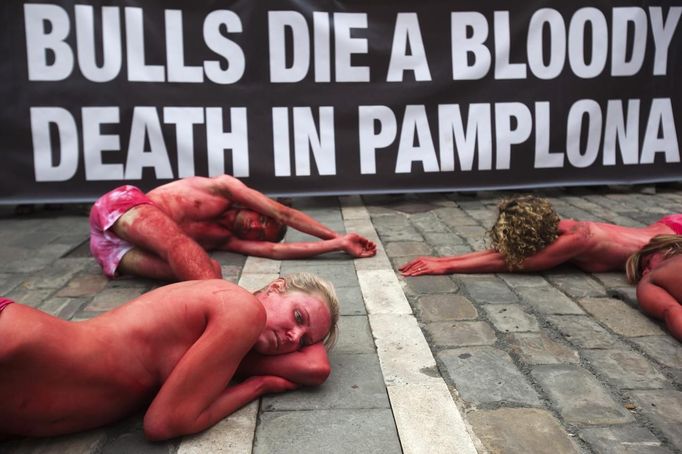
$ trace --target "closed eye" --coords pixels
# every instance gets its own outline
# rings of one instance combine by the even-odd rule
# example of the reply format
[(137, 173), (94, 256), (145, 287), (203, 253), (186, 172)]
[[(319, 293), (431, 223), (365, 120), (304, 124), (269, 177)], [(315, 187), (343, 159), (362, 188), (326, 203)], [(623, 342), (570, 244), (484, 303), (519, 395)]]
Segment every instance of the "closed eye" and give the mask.
[(294, 311), (294, 313), (295, 321), (299, 324), (303, 324), (304, 320), (303, 316), (299, 310), (298, 309)]

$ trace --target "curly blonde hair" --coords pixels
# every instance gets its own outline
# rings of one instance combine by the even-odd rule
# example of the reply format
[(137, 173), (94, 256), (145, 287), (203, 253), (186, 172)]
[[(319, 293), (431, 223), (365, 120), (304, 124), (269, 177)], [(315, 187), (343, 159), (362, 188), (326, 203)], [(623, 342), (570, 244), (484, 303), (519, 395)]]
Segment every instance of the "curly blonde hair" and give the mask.
[(660, 252), (664, 253), (662, 258), (666, 259), (675, 255), (682, 254), (682, 235), (658, 235), (653, 238), (637, 252), (631, 255), (626, 262), (626, 273), (629, 282), (635, 284), (641, 280), (643, 271), (642, 266), (644, 257)]
[(498, 204), (498, 216), (496, 222), (488, 232), (491, 247), (502, 255), (510, 270), (521, 269), (523, 261), (549, 245), (556, 240), (559, 235), (558, 228), (560, 218), (547, 199), (529, 195), (505, 199)]
[[(313, 295), (319, 296), (329, 309), (331, 320), (330, 330), (323, 340), (323, 342), (327, 350), (331, 350), (335, 344), (338, 336), (339, 302), (333, 285), (329, 282), (311, 273), (302, 272), (281, 276), (285, 286), (285, 292), (297, 291)], [(264, 292), (270, 286), (268, 285), (256, 293)]]

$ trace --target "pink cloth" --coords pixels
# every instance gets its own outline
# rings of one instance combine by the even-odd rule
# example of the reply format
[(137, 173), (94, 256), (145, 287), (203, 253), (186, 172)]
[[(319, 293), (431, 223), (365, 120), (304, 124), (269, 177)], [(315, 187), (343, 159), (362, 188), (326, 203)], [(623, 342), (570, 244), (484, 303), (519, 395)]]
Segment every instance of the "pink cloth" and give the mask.
[(675, 215), (670, 215), (663, 218), (658, 221), (657, 222), (665, 225), (672, 229), (676, 235), (682, 235), (682, 214), (673, 214)]
[(0, 297), (0, 312), (1, 312), (9, 305), (15, 302), (11, 300), (6, 298)]
[(89, 221), (90, 225), (90, 249), (93, 256), (101, 266), (106, 276), (112, 278), (116, 276), (116, 270), (122, 258), (134, 245), (118, 237), (114, 232), (109, 230), (118, 219), (131, 208), (143, 204), (154, 204), (140, 189), (133, 186), (125, 185), (108, 192), (97, 200), (91, 209)]

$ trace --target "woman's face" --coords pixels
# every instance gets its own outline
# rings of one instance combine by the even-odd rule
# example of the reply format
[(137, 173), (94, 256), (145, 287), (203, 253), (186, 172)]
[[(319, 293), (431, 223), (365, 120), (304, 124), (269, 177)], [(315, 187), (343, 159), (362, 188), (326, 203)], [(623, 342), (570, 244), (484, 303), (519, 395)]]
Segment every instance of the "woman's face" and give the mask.
[(322, 341), (329, 331), (331, 326), (331, 317), (328, 307), (318, 296), (296, 291), (286, 293), (277, 289), (272, 290), (272, 285), (269, 289), (257, 295), (264, 307), (267, 315), (266, 326), (254, 345), (254, 350), (259, 353), (269, 355), (283, 354), (296, 351), (305, 346)]

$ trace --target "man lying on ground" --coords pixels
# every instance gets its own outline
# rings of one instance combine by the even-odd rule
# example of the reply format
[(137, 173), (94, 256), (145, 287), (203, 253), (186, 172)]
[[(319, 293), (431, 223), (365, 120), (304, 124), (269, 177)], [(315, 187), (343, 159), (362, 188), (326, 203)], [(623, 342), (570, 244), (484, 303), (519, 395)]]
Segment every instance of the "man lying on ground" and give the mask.
[[(109, 278), (121, 273), (170, 281), (221, 278), (220, 265), (209, 257), (206, 251), (223, 250), (276, 259), (304, 258), (332, 251), (344, 251), (354, 257), (368, 257), (376, 254), (376, 244), (354, 233), (340, 235), (302, 212), (285, 206), (250, 188), (231, 176), (224, 175), (216, 178), (192, 177), (165, 184), (145, 194), (134, 186), (122, 186), (104, 195), (93, 205), (90, 216), (91, 235), (90, 250)], [(286, 225), (322, 239), (316, 242), (280, 243), (286, 231)]]
[(630, 283), (637, 283), (637, 297), (640, 308), (646, 314), (663, 321), (672, 335), (682, 342), (682, 235), (661, 235), (655, 237), (638, 252), (632, 255), (627, 262), (627, 273)]
[(634, 228), (605, 223), (561, 219), (547, 200), (532, 195), (503, 200), (498, 206), (499, 212), (497, 220), (489, 232), (492, 248), (488, 250), (447, 257), (420, 257), (401, 266), (399, 271), (406, 276), (415, 276), (427, 274), (478, 273), (533, 271), (546, 270), (567, 262), (589, 272), (603, 272), (615, 270), (623, 270), (628, 257), (637, 251), (656, 235), (682, 233), (682, 214), (668, 216), (646, 227)]
[[(254, 294), (224, 280), (211, 280), (177, 283), (153, 290), (114, 310), (90, 320), (76, 323), (65, 321), (35, 309), (3, 299), (0, 303), (0, 330), (3, 340), (0, 344), (0, 436), (54, 436), (110, 424), (145, 407), (144, 432), (150, 440), (160, 440), (203, 431), (263, 394), (292, 390), (302, 385), (319, 385), (327, 379), (330, 369), (324, 344), (331, 345), (335, 339), (338, 316), (338, 302), (332, 285), (310, 274), (302, 273), (280, 278)], [(231, 382), (236, 376), (244, 381)]]

